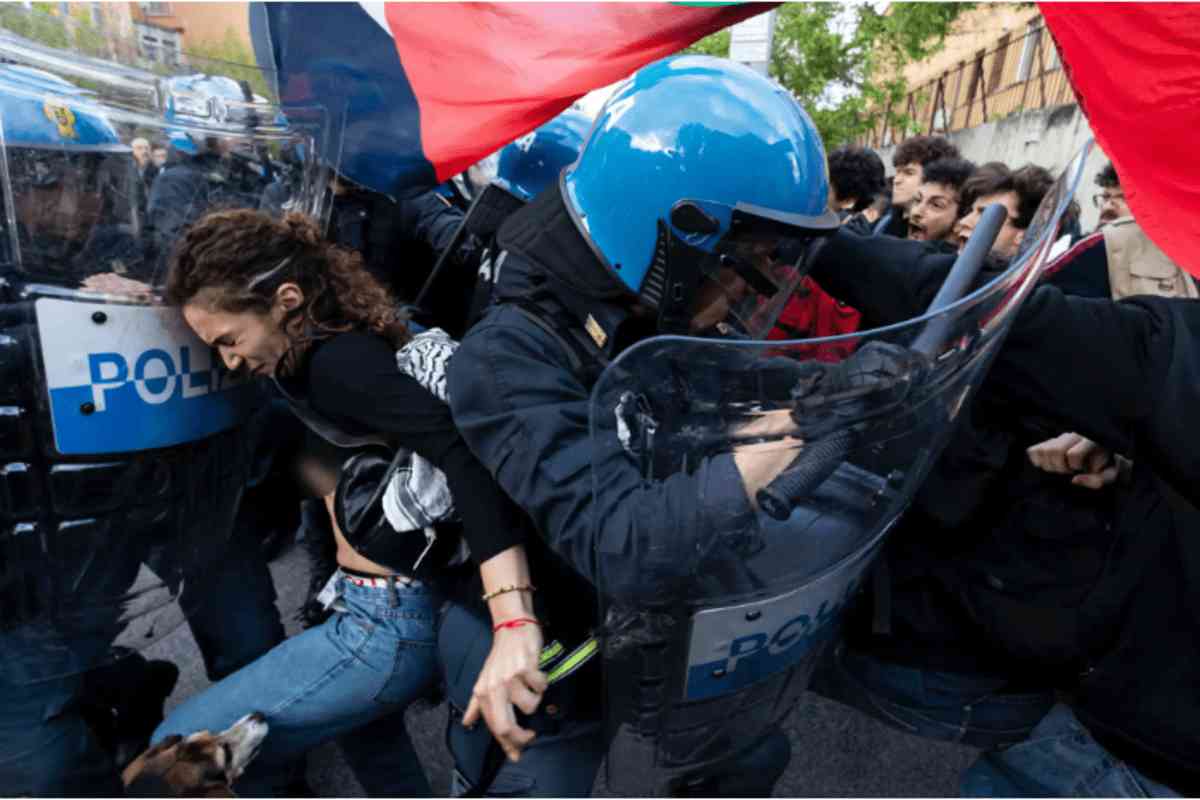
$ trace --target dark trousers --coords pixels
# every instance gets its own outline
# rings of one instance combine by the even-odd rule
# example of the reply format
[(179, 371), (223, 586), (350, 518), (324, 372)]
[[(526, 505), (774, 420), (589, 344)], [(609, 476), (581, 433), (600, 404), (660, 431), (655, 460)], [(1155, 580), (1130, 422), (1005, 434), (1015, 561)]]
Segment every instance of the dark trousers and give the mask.
[(945, 741), (957, 742), (983, 749), (1004, 747), (1025, 740), (1054, 704), (1055, 696), (1051, 689), (1013, 691), (1006, 676), (949, 672), (905, 666), (884, 661), (840, 643), (831, 649), (814, 678), (811, 688), (818, 693), (853, 707), (893, 727), (918, 736)]
[[(83, 674), (32, 683), (11, 683), (0, 679), (0, 784), (5, 795), (62, 796), (120, 796), (123, 792), (110, 755), (101, 745), (83, 717), (80, 706), (86, 686)], [(207, 582), (185, 588), (185, 606), (189, 611), (188, 623), (201, 650), (209, 678), (217, 680), (247, 664), (283, 640), (284, 631), (275, 602), (274, 586), (251, 532), (246, 531), (224, 564), (224, 568)], [(4, 658), (38, 657), (9, 650), (0, 655)], [(118, 667), (107, 671), (120, 677), (122, 670)]]
[[(595, 718), (572, 719), (567, 711), (565, 718), (558, 719), (550, 732), (539, 732), (518, 763), (504, 761), (486, 787), (472, 787), (456, 773), (451, 793), (458, 797), (470, 792), (488, 797), (589, 797), (608, 745), (603, 723)], [(673, 796), (753, 797), (768, 796), (790, 760), (790, 745), (784, 732), (774, 729), (758, 742), (719, 765), (673, 787)], [(439, 652), (451, 707), (449, 726), (461, 725), (461, 712), (470, 696), (482, 662), (491, 646), (491, 632), (486, 622), (461, 606), (446, 604), (439, 633)], [(472, 743), (452, 729), (448, 737), (451, 753), (462, 771), (470, 775), (478, 770), (468, 763), (482, 758), (476, 738)], [(487, 728), (479, 723), (476, 735), (486, 742)], [(654, 776), (647, 775), (645, 791), (649, 793)]]

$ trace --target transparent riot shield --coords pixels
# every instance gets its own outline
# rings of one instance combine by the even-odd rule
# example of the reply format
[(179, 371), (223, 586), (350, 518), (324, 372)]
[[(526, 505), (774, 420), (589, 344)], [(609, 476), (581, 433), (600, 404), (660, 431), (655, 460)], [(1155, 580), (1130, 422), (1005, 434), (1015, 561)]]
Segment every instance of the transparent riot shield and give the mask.
[(203, 81), (182, 88), (171, 79), (39, 47), (18, 46), (3, 38), (0, 48), (0, 203), (0, 680), (19, 684), (81, 672), (154, 642), (206, 600), (204, 581), (224, 564), (255, 443), (244, 423), (262, 402), (257, 386), (228, 374), (214, 353), (188, 329), (179, 310), (165, 306), (160, 297), (172, 249), (191, 223), (213, 210), (239, 208), (323, 214), (327, 166), (312, 163), (314, 130), (326, 123), (320, 109), (285, 111), (253, 97), (241, 100), (209, 92)]
[(981, 381), (1021, 304), (1035, 285), (1082, 171), (1086, 150), (1073, 160), (1044, 201), (1018, 255), (1000, 275), (946, 306), (897, 325), (840, 338), (854, 343), (849, 355), (838, 364), (809, 360), (815, 342), (745, 341), (660, 337), (638, 343), (608, 367), (593, 391), (591, 411), (597, 571), (602, 602), (607, 718), (612, 741), (607, 764), (608, 786), (621, 794), (663, 794), (758, 741), (803, 692), (826, 645), (838, 637), (843, 613), (862, 584), (885, 539), (944, 446), (957, 417)]

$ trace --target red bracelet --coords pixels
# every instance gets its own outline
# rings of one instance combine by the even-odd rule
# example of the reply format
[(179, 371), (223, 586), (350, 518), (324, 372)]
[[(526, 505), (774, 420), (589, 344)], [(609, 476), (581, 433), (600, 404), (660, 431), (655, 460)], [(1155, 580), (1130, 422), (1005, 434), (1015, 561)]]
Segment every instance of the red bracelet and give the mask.
[(519, 627), (530, 624), (540, 626), (540, 622), (532, 618), (517, 618), (496, 624), (493, 628), (493, 633), (497, 632), (501, 629), (510, 629)]

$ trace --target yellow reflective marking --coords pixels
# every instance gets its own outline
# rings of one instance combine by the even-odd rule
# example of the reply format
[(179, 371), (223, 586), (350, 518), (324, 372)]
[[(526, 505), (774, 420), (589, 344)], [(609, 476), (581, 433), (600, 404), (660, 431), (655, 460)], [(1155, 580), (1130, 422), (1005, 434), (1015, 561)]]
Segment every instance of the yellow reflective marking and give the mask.
[(539, 668), (544, 669), (547, 665), (555, 660), (565, 649), (561, 642), (555, 640), (550, 644), (543, 648), (539, 660)]
[(598, 651), (598, 641), (594, 637), (587, 640), (559, 663), (548, 675), (548, 682), (552, 684), (566, 677), (593, 657)]

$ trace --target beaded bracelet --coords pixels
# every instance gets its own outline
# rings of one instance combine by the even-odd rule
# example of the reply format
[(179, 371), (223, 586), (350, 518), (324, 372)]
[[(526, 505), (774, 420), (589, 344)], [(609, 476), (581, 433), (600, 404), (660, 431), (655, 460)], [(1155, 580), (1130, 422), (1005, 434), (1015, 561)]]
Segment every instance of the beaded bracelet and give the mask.
[(499, 623), (493, 626), (493, 633), (497, 632), (501, 629), (509, 629), (521, 627), (530, 624), (540, 626), (540, 621), (530, 618), (516, 618), (514, 619)]
[(529, 592), (533, 593), (537, 589), (532, 585), (508, 585), (503, 586), (496, 590), (482, 595), (482, 600), (486, 602), (502, 594), (518, 591)]

